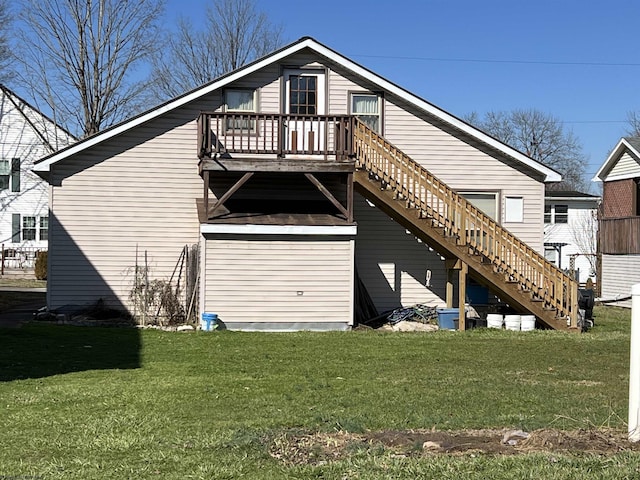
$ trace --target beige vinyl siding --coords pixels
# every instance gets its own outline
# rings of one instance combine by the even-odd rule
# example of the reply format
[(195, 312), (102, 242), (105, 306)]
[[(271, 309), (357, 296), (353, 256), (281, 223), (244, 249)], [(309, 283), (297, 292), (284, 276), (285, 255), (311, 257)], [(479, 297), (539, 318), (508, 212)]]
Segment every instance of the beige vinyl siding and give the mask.
[(204, 311), (217, 313), (221, 321), (227, 324), (246, 323), (284, 324), (339, 323), (347, 325), (352, 323), (353, 307), (353, 240), (348, 238), (285, 235), (260, 236), (205, 234), (206, 262)]
[[(500, 222), (513, 233), (541, 253), (543, 248), (543, 226), (544, 184), (523, 173), (527, 168), (504, 156), (498, 157), (488, 153), (488, 149), (470, 140), (464, 142), (462, 134), (418, 111), (413, 107), (388, 95), (383, 100), (383, 130), (385, 138), (453, 188), (460, 191), (488, 190), (499, 192), (499, 204)], [(375, 87), (353, 75), (333, 69), (329, 74), (330, 112), (334, 114), (348, 114), (348, 92), (375, 91)], [(504, 222), (505, 197), (523, 197), (524, 222)]]
[(629, 178), (637, 176), (640, 177), (640, 165), (637, 159), (626, 151), (619, 159), (611, 170), (607, 176), (610, 177), (614, 177), (623, 176)]
[(604, 300), (613, 300), (631, 295), (631, 288), (633, 284), (640, 283), (640, 255), (603, 255), (601, 266), (602, 270), (601, 289), (601, 295)]
[(138, 250), (138, 265), (143, 266), (146, 251), (151, 278), (168, 278), (176, 265), (183, 247), (199, 242), (199, 227), (195, 199), (203, 196), (203, 186), (197, 170), (196, 143), (196, 119), (200, 110), (212, 110), (219, 102), (219, 95), (212, 95), (193, 105), (179, 109), (54, 166), (52, 170), (52, 198), (54, 210), (50, 223), (50, 247), (49, 306), (55, 308), (67, 304), (88, 304), (101, 298), (118, 307), (127, 307)]
[[(391, 142), (454, 189), (462, 191), (482, 190), (499, 191), (500, 199), (501, 223), (522, 240), (538, 251), (542, 253), (543, 231), (544, 184), (535, 180), (509, 165), (508, 160), (495, 158), (477, 146), (466, 142), (437, 126), (430, 123), (427, 118), (421, 118), (407, 111), (402, 106), (387, 98), (385, 104), (385, 137)], [(504, 198), (508, 196), (523, 197), (524, 222), (504, 223)]]
[[(427, 304), (434, 306), (445, 306), (446, 269), (440, 256), (380, 210), (371, 205), (357, 193), (354, 206), (356, 220), (358, 224), (358, 233), (356, 241), (356, 264), (359, 275), (379, 312), (390, 310), (402, 305)], [(430, 282), (427, 286), (427, 271), (430, 271)]]

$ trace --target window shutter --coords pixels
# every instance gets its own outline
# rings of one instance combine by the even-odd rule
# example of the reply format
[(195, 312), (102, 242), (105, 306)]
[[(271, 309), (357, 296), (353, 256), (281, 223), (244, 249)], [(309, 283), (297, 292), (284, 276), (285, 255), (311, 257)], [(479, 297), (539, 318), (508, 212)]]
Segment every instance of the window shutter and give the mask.
[(21, 230), (21, 218), (20, 214), (12, 214), (12, 243), (19, 243), (21, 235), (20, 236)]
[(13, 158), (11, 168), (11, 192), (20, 192), (20, 158)]

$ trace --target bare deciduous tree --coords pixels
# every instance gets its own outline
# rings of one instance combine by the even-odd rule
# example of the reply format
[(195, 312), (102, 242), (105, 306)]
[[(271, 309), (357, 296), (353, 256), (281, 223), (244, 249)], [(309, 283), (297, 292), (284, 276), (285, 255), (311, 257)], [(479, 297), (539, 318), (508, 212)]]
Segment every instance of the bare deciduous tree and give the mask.
[(272, 51), (282, 44), (282, 27), (272, 24), (265, 13), (258, 11), (254, 0), (215, 0), (206, 10), (206, 26), (202, 29), (195, 29), (191, 22), (183, 18), (179, 19), (177, 31), (168, 37), (165, 43), (168, 48), (155, 57), (153, 70), (154, 89), (159, 97), (168, 98), (176, 96), (214, 79)]
[(7, 0), (0, 0), (0, 82), (6, 81), (12, 74), (9, 68), (11, 59), (12, 57), (9, 42), (11, 22), (11, 17)]
[(147, 86), (147, 82), (136, 77), (136, 68), (149, 58), (158, 45), (157, 21), (163, 9), (163, 0), (24, 0), (21, 16), (22, 25), (20, 43), (24, 50), (20, 52), (25, 78), (34, 96), (45, 103), (54, 114), (54, 120), (72, 131), (87, 136), (95, 133), (137, 112), (140, 108), (140, 100)]
[(636, 137), (640, 137), (640, 111), (631, 111), (627, 113), (627, 128), (626, 133), (630, 136)]
[(589, 188), (584, 178), (587, 160), (582, 151), (582, 146), (573, 132), (565, 129), (561, 121), (552, 115), (534, 109), (526, 110), (517, 109), (512, 111), (488, 112), (482, 119), (475, 113), (468, 115), (466, 120), (494, 137), (547, 166), (559, 171), (563, 178), (562, 182), (550, 185), (550, 189), (559, 190), (566, 189), (583, 191)]

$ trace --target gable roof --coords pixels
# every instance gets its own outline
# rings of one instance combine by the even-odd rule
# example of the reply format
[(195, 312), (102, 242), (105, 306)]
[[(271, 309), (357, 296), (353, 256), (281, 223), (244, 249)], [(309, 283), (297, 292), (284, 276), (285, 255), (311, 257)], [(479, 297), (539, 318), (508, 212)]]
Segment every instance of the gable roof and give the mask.
[(629, 152), (635, 157), (640, 159), (640, 137), (622, 137), (595, 175), (592, 181), (597, 182), (603, 181), (606, 179), (611, 180), (615, 180), (627, 178), (632, 178), (638, 175), (634, 174), (627, 176), (621, 175), (613, 177), (609, 177), (608, 175), (615, 166), (625, 152)]
[(223, 87), (241, 78), (283, 59), (304, 49), (309, 49), (372, 83), (380, 88), (402, 99), (442, 121), (469, 135), (475, 139), (537, 172), (548, 182), (560, 181), (562, 177), (559, 173), (498, 140), (445, 111), (378, 75), (309, 37), (304, 37), (266, 56), (167, 102), (157, 107), (98, 133), (42, 159), (33, 167), (36, 172), (49, 172), (51, 165), (116, 136), (130, 129), (149, 121)]
[[(40, 111), (3, 84), (0, 84), (0, 91), (7, 99), (33, 131), (50, 153), (54, 153), (61, 147), (57, 143), (67, 145), (71, 142), (77, 140), (74, 136), (62, 127), (58, 125), (46, 115)], [(53, 132), (47, 132), (47, 123), (53, 130)], [(32, 117), (35, 116), (37, 120)]]

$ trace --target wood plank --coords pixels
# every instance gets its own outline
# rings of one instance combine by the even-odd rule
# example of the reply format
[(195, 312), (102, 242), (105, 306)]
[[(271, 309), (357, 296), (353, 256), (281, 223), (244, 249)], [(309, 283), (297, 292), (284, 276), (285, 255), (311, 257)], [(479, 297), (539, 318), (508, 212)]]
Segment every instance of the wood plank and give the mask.
[(335, 206), (348, 220), (349, 217), (349, 212), (332, 194), (316, 177), (309, 173), (304, 173), (305, 177)]
[[(253, 172), (249, 172), (244, 175), (215, 203), (210, 213), (207, 208), (208, 215), (213, 215), (217, 209), (225, 203), (235, 192), (251, 178), (254, 174)], [(206, 174), (207, 178), (209, 173), (207, 170)]]
[(208, 159), (201, 161), (200, 172), (209, 171), (250, 172), (291, 172), (300, 173), (339, 172), (351, 173), (355, 171), (355, 161), (352, 159), (335, 159), (325, 160), (321, 158), (291, 158), (265, 157), (259, 158), (254, 157), (250, 158), (228, 158)]

